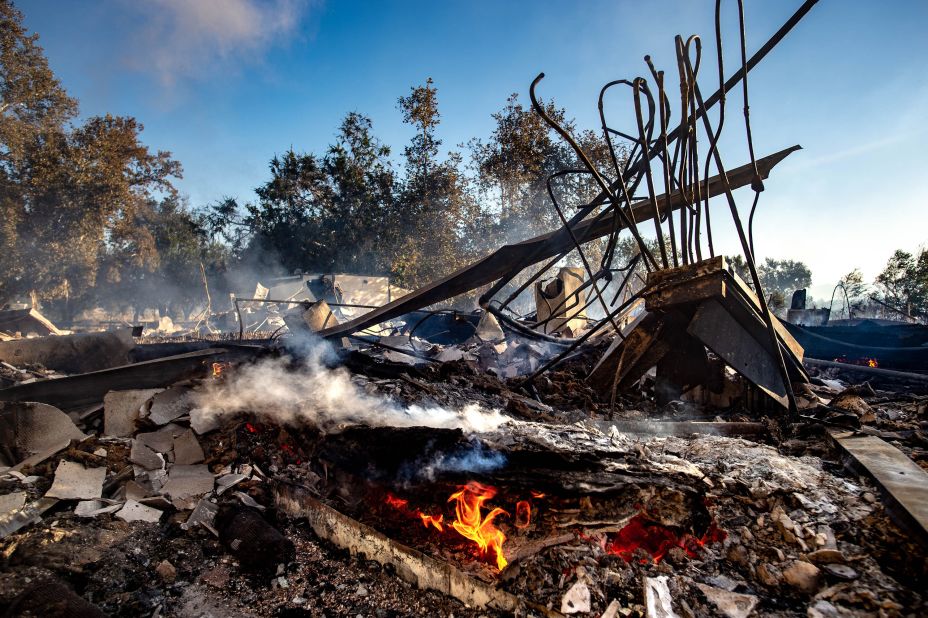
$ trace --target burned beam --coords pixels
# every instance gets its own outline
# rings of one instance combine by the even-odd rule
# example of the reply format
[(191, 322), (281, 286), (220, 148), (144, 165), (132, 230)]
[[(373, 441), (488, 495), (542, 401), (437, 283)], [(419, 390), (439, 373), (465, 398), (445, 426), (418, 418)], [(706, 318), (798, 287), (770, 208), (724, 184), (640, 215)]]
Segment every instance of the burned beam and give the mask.
[(71, 410), (103, 401), (104, 395), (111, 390), (126, 390), (164, 387), (182, 379), (206, 374), (211, 363), (228, 355), (228, 351), (220, 349), (207, 349), (185, 354), (56, 379), (43, 380), (15, 386), (0, 390), (0, 401), (26, 401), (46, 403), (64, 410)]
[[(490, 283), (511, 273), (569, 250), (573, 247), (572, 232), (579, 242), (584, 243), (607, 235), (612, 232), (614, 224), (612, 212), (608, 209), (577, 224), (570, 230), (564, 228), (514, 244), (506, 245), (476, 262), (379, 308), (343, 324), (319, 332), (325, 338), (339, 337), (355, 332), (415, 310), (440, 302)], [(733, 189), (749, 185), (754, 176), (754, 165), (747, 164), (727, 172), (727, 184)], [(762, 178), (766, 178), (776, 165), (801, 147), (794, 146), (758, 160), (757, 167)], [(631, 219), (638, 222), (653, 218), (655, 209), (649, 200), (643, 200), (624, 208)], [(686, 203), (682, 194), (678, 191), (658, 197), (659, 210), (663, 213), (679, 209)], [(711, 197), (724, 193), (726, 182), (720, 174), (701, 184), (703, 193)]]
[(920, 539), (922, 543), (928, 543), (928, 473), (916, 464), (904, 453), (892, 445), (877, 437), (832, 430), (830, 435), (844, 451), (852, 458), (856, 468), (860, 469), (875, 481), (889, 500), (890, 512), (902, 525), (912, 530)]
[(304, 517), (309, 525), (319, 537), (349, 551), (353, 555), (360, 553), (380, 564), (393, 566), (398, 576), (419, 588), (432, 590), (457, 599), (471, 607), (490, 607), (509, 613), (518, 613), (526, 608), (550, 618), (562, 617), (560, 613), (535, 603), (522, 600), (510, 593), (472, 577), (448, 563), (439, 561), (393, 540), (376, 530), (322, 503), (311, 495), (311, 491), (298, 485), (278, 480), (275, 484), (275, 501), (278, 508), (291, 517)]

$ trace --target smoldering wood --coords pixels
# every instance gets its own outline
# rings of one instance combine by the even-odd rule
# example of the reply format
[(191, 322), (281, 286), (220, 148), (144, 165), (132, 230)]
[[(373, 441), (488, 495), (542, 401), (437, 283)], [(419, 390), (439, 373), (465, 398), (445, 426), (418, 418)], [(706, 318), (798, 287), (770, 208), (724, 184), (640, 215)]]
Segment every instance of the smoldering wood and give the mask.
[[(427, 503), (443, 503), (454, 488), (471, 480), (506, 488), (508, 492), (526, 494), (536, 491), (564, 498), (595, 496), (612, 518), (629, 518), (637, 513), (643, 490), (649, 494), (649, 510), (658, 518), (673, 525), (699, 529), (709, 522), (703, 499), (706, 487), (701, 484), (702, 474), (686, 466), (677, 466), (672, 458), (664, 462), (660, 456), (643, 457), (628, 437), (615, 439), (593, 427), (563, 426), (543, 423), (511, 422), (494, 431), (472, 435), (453, 429), (354, 426), (335, 434), (320, 435), (313, 446), (313, 452), (333, 467), (360, 478), (400, 492), (414, 490), (416, 496)], [(463, 459), (468, 456), (482, 457), (485, 461), (499, 456), (497, 466), (456, 466), (444, 463)], [(588, 513), (587, 521), (597, 520), (595, 513)]]
[(399, 577), (421, 589), (433, 590), (455, 598), (471, 607), (488, 607), (512, 613), (526, 606), (548, 618), (563, 618), (560, 613), (517, 596), (469, 576), (448, 562), (436, 560), (419, 551), (391, 539), (373, 528), (337, 511), (316, 499), (309, 490), (296, 484), (277, 481), (274, 487), (274, 497), (277, 508), (288, 516), (304, 518), (317, 536), (347, 550), (353, 555), (362, 554), (367, 558), (383, 565), (392, 565)]

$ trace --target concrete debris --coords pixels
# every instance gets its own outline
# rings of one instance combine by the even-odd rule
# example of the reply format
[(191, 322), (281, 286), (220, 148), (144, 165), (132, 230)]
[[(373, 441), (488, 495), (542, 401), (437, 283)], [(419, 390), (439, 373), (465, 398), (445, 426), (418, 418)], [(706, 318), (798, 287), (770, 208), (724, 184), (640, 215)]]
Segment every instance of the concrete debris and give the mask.
[(757, 597), (752, 595), (741, 594), (699, 583), (695, 585), (704, 593), (706, 597), (717, 609), (721, 613), (728, 618), (747, 618), (753, 611), (759, 602)]
[(202, 526), (215, 533), (214, 521), (219, 509), (218, 505), (204, 498), (199, 501), (184, 524), (181, 527), (185, 530), (189, 530), (197, 526)]
[(231, 474), (226, 474), (218, 478), (216, 482), (216, 491), (217, 495), (221, 495), (227, 490), (244, 480), (249, 479), (248, 475), (242, 474)]
[(114, 516), (127, 522), (139, 522), (155, 523), (159, 522), (164, 513), (160, 510), (141, 504), (133, 500), (127, 500), (121, 509)]
[(6, 520), (21, 509), (25, 505), (26, 497), (26, 492), (18, 491), (0, 495), (0, 520)]
[(158, 470), (165, 468), (165, 461), (162, 455), (148, 447), (140, 439), (133, 439), (131, 443), (131, 449), (129, 458), (131, 462), (147, 470)]
[(192, 406), (190, 398), (190, 390), (183, 387), (174, 387), (158, 393), (152, 397), (149, 413), (147, 419), (158, 425), (164, 425), (184, 415), (188, 414)]
[(116, 501), (89, 500), (79, 502), (75, 507), (74, 512), (75, 516), (90, 518), (105, 514), (118, 512), (123, 507), (123, 503)]
[(128, 437), (135, 434), (138, 421), (140, 417), (142, 407), (156, 394), (162, 389), (139, 389), (141, 390), (111, 391), (104, 396), (104, 435), (119, 437)]
[(175, 581), (177, 574), (176, 568), (167, 560), (163, 560), (155, 569), (155, 571), (164, 583), (172, 583)]
[[(30, 402), (0, 402), (0, 464), (10, 466), (39, 455), (46, 457), (67, 447), (71, 440), (83, 440), (88, 436), (80, 431), (69, 417), (59, 409), (47, 404)], [(12, 454), (17, 461), (4, 461), (5, 453)], [(33, 459), (29, 463), (33, 465), (40, 462)]]
[(86, 467), (79, 463), (68, 461), (61, 461), (56, 469), (53, 484), (45, 495), (46, 498), (55, 498), (69, 500), (87, 500), (100, 498), (102, 494), (103, 483), (106, 475), (106, 467)]
[(212, 491), (214, 486), (214, 478), (207, 465), (172, 465), (168, 472), (168, 480), (161, 489), (161, 493), (169, 497), (173, 500), (181, 500), (205, 494)]
[(179, 436), (174, 436), (173, 447), (173, 463), (176, 465), (186, 465), (195, 464), (203, 462), (205, 455), (199, 442), (195, 436), (192, 430), (188, 429)]
[(486, 342), (497, 342), (504, 339), (505, 335), (498, 321), (492, 313), (484, 312), (481, 316), (476, 329), (474, 336), (480, 340)]
[(783, 570), (783, 576), (785, 581), (800, 591), (807, 594), (813, 594), (818, 590), (822, 582), (822, 577), (820, 569), (814, 565), (808, 562), (796, 560), (791, 563), (787, 568)]

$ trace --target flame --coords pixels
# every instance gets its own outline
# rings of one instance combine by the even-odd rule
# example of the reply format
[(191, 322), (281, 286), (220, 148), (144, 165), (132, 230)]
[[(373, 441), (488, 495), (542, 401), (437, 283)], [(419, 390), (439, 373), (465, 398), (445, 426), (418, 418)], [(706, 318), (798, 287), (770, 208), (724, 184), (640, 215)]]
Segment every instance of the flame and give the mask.
[[(611, 554), (617, 555), (627, 562), (631, 561), (636, 550), (640, 548), (649, 553), (655, 563), (660, 562), (671, 548), (680, 547), (691, 557), (697, 557), (698, 549), (707, 543), (723, 541), (728, 535), (713, 523), (702, 537), (698, 538), (690, 534), (678, 535), (674, 530), (649, 520), (641, 513), (631, 519), (628, 524), (606, 542), (604, 549)], [(647, 563), (646, 559), (641, 563)]]
[(387, 504), (394, 508), (401, 509), (406, 507), (408, 503), (408, 500), (398, 498), (392, 494), (388, 493), (386, 496), (385, 500)]
[(444, 532), (443, 523), (443, 515), (436, 516), (428, 515), (419, 511), (418, 515), (421, 519), (425, 527), (428, 528), (430, 525), (434, 527), (440, 532)]
[(456, 519), (451, 526), (461, 535), (477, 544), (482, 553), (487, 553), (490, 549), (494, 552), (498, 569), (502, 570), (508, 563), (502, 551), (502, 546), (506, 539), (505, 535), (493, 525), (493, 520), (500, 514), (509, 514), (500, 508), (494, 508), (485, 517), (481, 517), (481, 510), (485, 502), (496, 495), (497, 489), (472, 481), (450, 496), (448, 501), (456, 501)]
[(245, 425), (246, 430), (250, 433), (257, 433), (258, 430), (255, 426), (248, 422), (246, 422)]
[(867, 360), (867, 366), (868, 366), (872, 368), (876, 368), (878, 367), (878, 363), (876, 359), (871, 358)]
[(529, 526), (531, 519), (531, 506), (529, 502), (524, 500), (522, 500), (516, 503), (516, 515), (514, 524), (517, 528), (522, 529), (526, 528)]
[(547, 495), (544, 493), (540, 492), (532, 490), (533, 491), (530, 491), (531, 496), (536, 499), (541, 499), (545, 497)]

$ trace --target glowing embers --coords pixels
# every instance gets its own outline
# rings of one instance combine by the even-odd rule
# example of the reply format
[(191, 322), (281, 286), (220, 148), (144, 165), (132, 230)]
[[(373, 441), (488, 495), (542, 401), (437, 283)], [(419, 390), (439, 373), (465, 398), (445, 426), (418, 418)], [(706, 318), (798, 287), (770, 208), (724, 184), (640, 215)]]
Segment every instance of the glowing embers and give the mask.
[(836, 362), (874, 368), (879, 368), (879, 361), (875, 358), (859, 357), (861, 358), (849, 358), (845, 356), (842, 356), (834, 359), (834, 362)]
[(631, 519), (628, 524), (618, 532), (606, 538), (604, 548), (606, 552), (616, 555), (628, 562), (635, 558), (636, 550), (642, 549), (650, 555), (654, 562), (660, 562), (673, 547), (682, 548), (690, 557), (697, 557), (699, 548), (707, 543), (723, 541), (728, 535), (713, 523), (701, 538), (688, 533), (678, 533), (672, 529), (650, 520), (643, 514), (638, 514)]
[(452, 526), (459, 534), (475, 542), (483, 553), (494, 552), (498, 569), (502, 570), (508, 563), (503, 553), (502, 546), (506, 539), (505, 534), (494, 525), (493, 520), (500, 514), (509, 514), (501, 508), (494, 508), (485, 516), (481, 515), (483, 504), (496, 495), (496, 489), (472, 481), (449, 497), (449, 501), (456, 501), (456, 521), (452, 522)]

